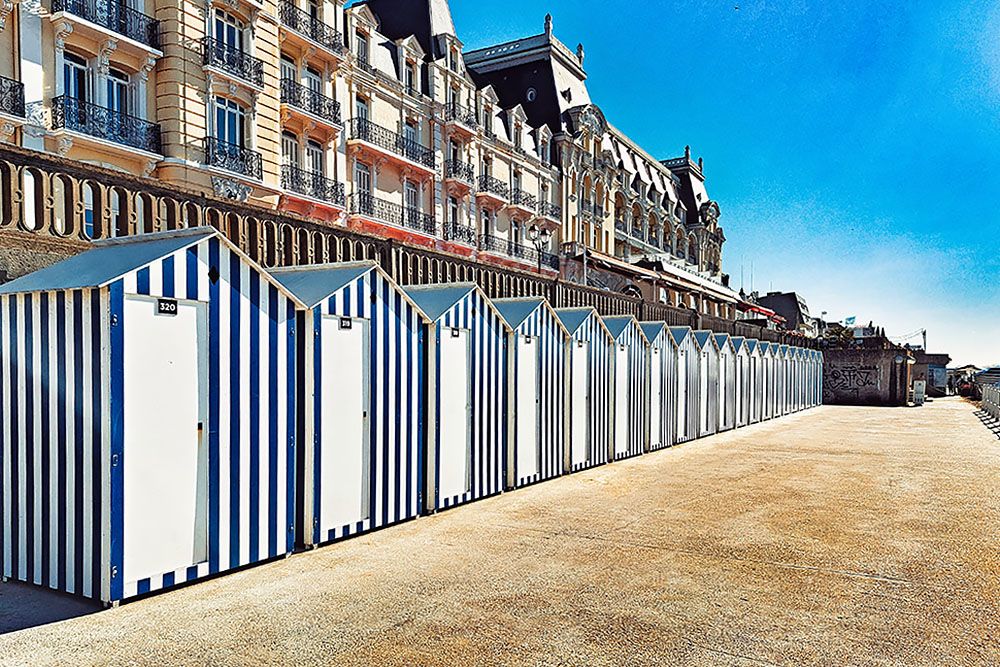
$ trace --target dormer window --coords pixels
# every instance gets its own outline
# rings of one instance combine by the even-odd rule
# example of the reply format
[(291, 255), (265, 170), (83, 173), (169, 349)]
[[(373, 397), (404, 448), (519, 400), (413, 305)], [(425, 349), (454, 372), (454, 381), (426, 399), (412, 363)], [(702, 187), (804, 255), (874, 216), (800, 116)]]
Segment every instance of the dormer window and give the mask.
[(449, 68), (454, 72), (459, 72), (459, 56), (458, 49), (453, 47), (449, 52)]
[(411, 95), (417, 95), (417, 73), (415, 64), (411, 61), (407, 61), (404, 70), (404, 84), (407, 93)]
[(544, 165), (548, 165), (550, 161), (549, 149), (549, 145), (547, 141), (543, 140), (540, 144), (540, 159)]
[(369, 61), (369, 51), (368, 36), (363, 32), (357, 31), (355, 36), (357, 60), (361, 64), (368, 67)]
[(491, 107), (485, 106), (483, 112), (483, 125), (484, 131), (487, 136), (493, 136), (493, 112)]
[(522, 127), (520, 123), (516, 123), (514, 127), (514, 144), (517, 149), (521, 149), (522, 145)]

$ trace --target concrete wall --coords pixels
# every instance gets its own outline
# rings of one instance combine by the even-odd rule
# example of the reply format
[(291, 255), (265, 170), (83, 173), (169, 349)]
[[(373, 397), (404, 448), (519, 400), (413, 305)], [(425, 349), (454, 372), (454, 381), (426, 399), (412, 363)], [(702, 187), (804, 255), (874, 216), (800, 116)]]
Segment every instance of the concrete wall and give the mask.
[[(824, 350), (824, 380), (823, 393), (824, 404), (901, 406), (907, 403), (912, 366), (908, 363), (912, 358), (907, 351), (895, 349)], [(897, 363), (897, 358), (903, 358), (902, 363)]]

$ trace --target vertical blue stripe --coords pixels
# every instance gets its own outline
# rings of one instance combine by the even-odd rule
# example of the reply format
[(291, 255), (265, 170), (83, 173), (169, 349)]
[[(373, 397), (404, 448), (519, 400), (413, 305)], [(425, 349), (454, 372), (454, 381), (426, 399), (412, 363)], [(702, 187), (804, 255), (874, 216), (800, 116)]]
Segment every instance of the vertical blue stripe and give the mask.
[(102, 310), (101, 290), (90, 290), (91, 311), (91, 359), (92, 395), (88, 403), (88, 408), (91, 413), (92, 437), (92, 477), (93, 483), (92, 506), (92, 557), (93, 594), (95, 598), (100, 596), (102, 580), (102, 515), (104, 482), (103, 475), (104, 458), (102, 445), (103, 435), (103, 416), (104, 410), (102, 380), (101, 353), (103, 336), (101, 316)]
[[(268, 433), (269, 453), (268, 486), (269, 500), (268, 507), (269, 511), (268, 525), (276, 528), (270, 532), (268, 541), (269, 557), (278, 556), (279, 545), (277, 529), (280, 525), (277, 513), (278, 481), (278, 457), (281, 445), (278, 428), (278, 408), (280, 401), (278, 378), (279, 361), (277, 352), (280, 336), (284, 332), (279, 332), (278, 323), (280, 315), (279, 304), (279, 293), (275, 285), (269, 285), (268, 291), (269, 335), (270, 346), (268, 358), (269, 368)], [(287, 424), (290, 429), (295, 420)]]
[(260, 489), (260, 445), (261, 441), (260, 424), (261, 403), (260, 388), (260, 291), (261, 277), (253, 273), (249, 286), (250, 296), (249, 315), (250, 331), (249, 352), (250, 358), (249, 369), (250, 373), (249, 384), (249, 432), (250, 436), (249, 459), (249, 513), (250, 520), (249, 533), (250, 545), (249, 556), (252, 563), (260, 558), (259, 549), (259, 537), (260, 515), (259, 507)]
[(124, 487), (123, 471), (124, 465), (124, 382), (124, 326), (127, 324), (124, 319), (124, 297), (122, 280), (117, 280), (110, 288), (110, 311), (111, 315), (110, 346), (111, 350), (110, 369), (111, 481), (111, 549), (110, 560), (112, 568), (111, 600), (121, 600), (123, 596), (123, 559), (124, 519), (123, 515)]
[(49, 376), (50, 360), (49, 356), (52, 343), (49, 334), (49, 293), (41, 293), (39, 297), (39, 338), (41, 343), (40, 352), (41, 403), (40, 410), (41, 434), (41, 476), (42, 488), (38, 490), (41, 495), (41, 571), (40, 575), (42, 584), (47, 586), (50, 582), (50, 536), (51, 516), (49, 484), (52, 473), (49, 447), (51, 439), (50, 423), (49, 389), (51, 380)]
[[(58, 457), (57, 468), (57, 488), (62, 492), (58, 508), (57, 531), (58, 538), (57, 551), (57, 562), (59, 566), (57, 587), (64, 592), (68, 587), (67, 571), (70, 565), (67, 561), (67, 534), (68, 524), (71, 519), (68, 515), (69, 505), (69, 498), (66, 492), (68, 482), (66, 449), (68, 412), (66, 408), (67, 392), (67, 369), (65, 348), (66, 342), (66, 292), (57, 292), (56, 297), (56, 365), (57, 399), (60, 413), (57, 428)], [(4, 404), (0, 393), (0, 405)], [(2, 506), (2, 495), (0, 495), (0, 506)]]
[(243, 417), (240, 411), (240, 400), (243, 382), (240, 359), (243, 354), (241, 299), (241, 261), (236, 253), (226, 251), (229, 264), (229, 299), (230, 309), (229, 336), (230, 362), (227, 370), (229, 374), (229, 415), (230, 419), (229, 432), (229, 529), (230, 550), (229, 555), (229, 567), (235, 568), (240, 565), (241, 523), (240, 518), (240, 474), (242, 453), (240, 431)]
[[(209, 324), (208, 328), (209, 342), (209, 518), (209, 568), (212, 573), (221, 572), (220, 551), (222, 536), (220, 530), (220, 434), (219, 430), (222, 406), (219, 391), (212, 389), (219, 387), (221, 382), (220, 354), (221, 339), (220, 286), (219, 281), (209, 281)], [(208, 244), (208, 269), (218, 270), (220, 259), (220, 242), (213, 237)], [(196, 251), (193, 247), (188, 253), (188, 293), (190, 297), (193, 285), (197, 285), (198, 279), (197, 272), (192, 266), (192, 258), (197, 261)]]
[(143, 295), (150, 295), (150, 271), (148, 267), (140, 269), (136, 273), (137, 293)]
[(165, 298), (175, 298), (175, 262), (173, 256), (167, 256), (162, 263), (162, 282), (161, 293)]
[(35, 581), (34, 562), (34, 528), (35, 523), (34, 500), (34, 472), (35, 466), (33, 442), (35, 437), (33, 416), (34, 412), (34, 348), (35, 344), (33, 295), (28, 294), (24, 296), (24, 316), (25, 346), (23, 362), (25, 369), (25, 420), (24, 425), (26, 446), (24, 463), (25, 469), (26, 505), (23, 509), (26, 528), (26, 563), (25, 563), (28, 581)]

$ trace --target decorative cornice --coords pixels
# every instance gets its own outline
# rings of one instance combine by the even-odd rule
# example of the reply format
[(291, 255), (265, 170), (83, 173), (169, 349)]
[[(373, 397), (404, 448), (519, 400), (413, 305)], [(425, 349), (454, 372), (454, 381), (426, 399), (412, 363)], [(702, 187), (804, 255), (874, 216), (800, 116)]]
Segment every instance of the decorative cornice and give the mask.
[(114, 39), (108, 39), (102, 43), (98, 55), (98, 62), (97, 67), (99, 74), (106, 76), (109, 74), (110, 66), (110, 59), (111, 55), (117, 48), (118, 44), (118, 40)]
[(73, 25), (68, 22), (61, 22), (56, 26), (54, 36), (55, 47), (57, 52), (62, 52), (65, 48), (65, 40), (73, 31)]
[(252, 191), (251, 186), (234, 181), (230, 179), (217, 176), (212, 176), (213, 191), (218, 196), (246, 203)]

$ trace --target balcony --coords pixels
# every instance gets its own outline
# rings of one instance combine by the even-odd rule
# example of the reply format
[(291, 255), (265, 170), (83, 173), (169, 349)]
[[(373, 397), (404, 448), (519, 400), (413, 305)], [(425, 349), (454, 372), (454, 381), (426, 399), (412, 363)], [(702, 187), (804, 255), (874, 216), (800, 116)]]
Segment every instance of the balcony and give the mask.
[(583, 215), (588, 217), (594, 215), (594, 204), (592, 200), (586, 199), (580, 199), (580, 210)]
[(83, 20), (90, 26), (84, 25), (82, 30), (74, 31), (84, 33), (91, 32), (98, 33), (92, 28), (95, 26), (124, 37), (141, 46), (154, 51), (160, 52), (159, 29), (159, 21), (127, 6), (122, 0), (51, 0), (52, 20), (58, 20), (61, 12)]
[(476, 195), (479, 198), (490, 200), (496, 204), (506, 204), (510, 197), (509, 188), (507, 184), (492, 176), (484, 174), (479, 177), (478, 188)]
[(153, 154), (162, 155), (159, 125), (148, 121), (68, 96), (60, 96), (52, 99), (52, 130), (67, 130), (105, 141), (111, 142)]
[(562, 218), (561, 206), (548, 201), (539, 201), (538, 214), (542, 217), (554, 221), (561, 222)]
[(538, 202), (536, 197), (518, 188), (514, 188), (512, 191), (509, 205), (514, 213), (522, 213), (528, 216), (533, 216), (537, 213)]
[(344, 208), (346, 202), (344, 184), (330, 179), (319, 173), (305, 170), (293, 165), (282, 165), (281, 180), (282, 188), (289, 192), (295, 193), (316, 200), (333, 205), (340, 208)]
[(480, 238), (480, 249), (486, 252), (505, 255), (514, 258), (519, 259), (556, 270), (559, 270), (559, 259), (557, 255), (520, 244), (513, 241), (488, 234), (483, 234)]
[(436, 230), (436, 224), (433, 216), (422, 212), (416, 208), (406, 207), (377, 198), (369, 193), (361, 192), (350, 195), (350, 213), (387, 223), (416, 230), (426, 234), (434, 234)]
[(260, 181), (262, 177), (262, 159), (261, 154), (247, 148), (212, 137), (207, 137), (205, 141), (206, 165)]
[(447, 160), (444, 166), (444, 180), (458, 186), (463, 192), (469, 190), (476, 183), (475, 172), (475, 167), (471, 164), (456, 160)]
[(263, 61), (248, 54), (210, 37), (206, 37), (202, 39), (203, 49), (203, 64), (207, 67), (211, 67), (225, 74), (241, 80), (257, 88), (263, 88)]
[(462, 106), (456, 103), (450, 103), (445, 107), (444, 118), (446, 124), (454, 129), (458, 130), (464, 134), (470, 135), (479, 127), (476, 111)]
[(25, 117), (24, 87), (22, 83), (15, 80), (0, 76), (0, 114), (4, 114), (21, 118)]
[[(341, 58), (344, 52), (344, 41), (342, 33), (325, 23), (320, 19), (299, 8), (292, 2), (286, 0), (280, 4), (280, 20), (282, 25), (332, 54)], [(314, 44), (308, 44), (309, 48)]]
[(451, 241), (457, 241), (473, 247), (476, 243), (476, 230), (472, 227), (452, 221), (445, 224), (444, 229), (445, 238)]
[(350, 121), (351, 128), (349, 142), (363, 142), (370, 150), (374, 150), (393, 158), (401, 157), (405, 160), (408, 166), (415, 166), (432, 173), (436, 164), (434, 152), (418, 142), (376, 124), (366, 118), (355, 118)]
[(341, 108), (339, 102), (292, 79), (282, 78), (280, 89), (280, 99), (281, 103), (308, 115), (309, 119), (320, 122), (331, 127), (340, 127), (342, 123), (341, 118)]

